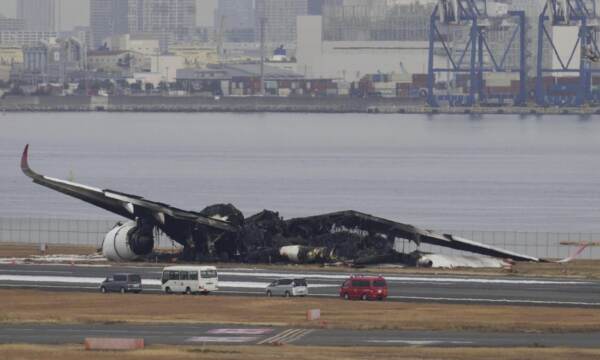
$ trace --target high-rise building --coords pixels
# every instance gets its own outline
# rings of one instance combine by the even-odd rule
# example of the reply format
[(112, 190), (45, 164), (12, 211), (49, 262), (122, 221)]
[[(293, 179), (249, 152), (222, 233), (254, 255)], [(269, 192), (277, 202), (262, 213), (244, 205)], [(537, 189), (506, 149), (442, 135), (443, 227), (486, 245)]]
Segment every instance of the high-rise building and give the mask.
[(24, 31), (25, 29), (25, 22), (23, 19), (9, 18), (1, 14), (0, 15), (0, 31)]
[(297, 20), (297, 16), (308, 15), (308, 0), (255, 0), (255, 31), (257, 40), (260, 36), (262, 23), (264, 22), (264, 39), (266, 43), (287, 45), (287, 44), (296, 42)]
[(26, 30), (39, 32), (40, 31), (57, 31), (56, 24), (56, 0), (18, 0), (17, 5), (17, 18), (26, 20), (25, 21)]
[(217, 8), (215, 12), (215, 18), (214, 25), (217, 32), (222, 31), (225, 33), (217, 35), (224, 37), (224, 40), (231, 42), (251, 42), (255, 40), (254, 27), (254, 13), (253, 0), (219, 0)]
[(153, 36), (161, 41), (161, 50), (166, 51), (169, 44), (190, 40), (194, 36), (196, 25), (196, 0), (90, 0), (90, 24), (92, 35), (92, 42), (95, 48), (103, 46), (103, 40), (111, 36), (125, 34)]
[(128, 17), (129, 33), (134, 34), (143, 34), (155, 36), (160, 40), (161, 46), (161, 50), (166, 51), (169, 45), (178, 42), (184, 42), (192, 39), (196, 25), (196, 0), (128, 0)]
[(416, 2), (408, 4), (406, 2), (385, 0), (323, 0), (322, 10), (323, 14), (323, 35), (325, 41), (428, 41), (430, 16), (434, 5)]
[(308, 0), (308, 15), (322, 15), (322, 12), (324, 0)]
[(43, 40), (48, 40), (52, 38), (56, 38), (59, 33), (55, 32), (29, 31), (0, 31), (0, 44), (4, 45), (19, 46), (25, 46), (34, 45)]
[(114, 35), (123, 34), (129, 32), (128, 19), (128, 7), (130, 0), (90, 0), (90, 17), (91, 39), (91, 48), (97, 48), (103, 45), (104, 39)]

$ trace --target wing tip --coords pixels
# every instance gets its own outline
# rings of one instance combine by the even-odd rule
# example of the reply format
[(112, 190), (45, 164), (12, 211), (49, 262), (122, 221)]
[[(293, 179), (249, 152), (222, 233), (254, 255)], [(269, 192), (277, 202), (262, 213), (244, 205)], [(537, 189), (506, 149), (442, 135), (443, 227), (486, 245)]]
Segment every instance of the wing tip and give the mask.
[(21, 170), (28, 176), (32, 176), (35, 174), (34, 173), (29, 166), (28, 160), (28, 156), (29, 144), (26, 144), (26, 145), (23, 151), (21, 159)]

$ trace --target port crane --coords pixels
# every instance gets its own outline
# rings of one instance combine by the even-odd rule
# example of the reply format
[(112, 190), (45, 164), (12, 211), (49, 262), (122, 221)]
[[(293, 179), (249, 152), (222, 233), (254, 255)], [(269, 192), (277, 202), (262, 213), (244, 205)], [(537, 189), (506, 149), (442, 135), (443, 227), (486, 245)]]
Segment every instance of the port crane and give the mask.
[[(509, 11), (507, 4), (482, 0), (439, 0), (430, 15), (427, 99), (430, 106), (437, 107), (442, 101), (450, 106), (469, 106), (493, 103), (500, 104), (507, 100), (512, 101), (512, 105), (525, 105), (526, 99), (525, 25), (525, 11)], [(484, 73), (496, 73), (517, 74), (518, 82), (518, 91), (507, 90), (502, 94), (493, 94), (486, 90)], [(491, 34), (504, 31), (507, 35), (503, 42), (491, 41)], [(517, 59), (509, 60), (511, 51), (518, 47)], [(458, 82), (463, 91), (455, 92), (451, 85)], [(466, 40), (460, 39), (462, 34), (466, 34)], [(458, 29), (453, 34), (450, 29)]]
[[(595, 0), (548, 0), (539, 16), (537, 40), (536, 88), (535, 86), (536, 103), (541, 106), (579, 106), (589, 103), (596, 104), (600, 103), (600, 91), (592, 91), (593, 74), (600, 73), (600, 69), (594, 67), (594, 64), (600, 62), (600, 53), (597, 42), (597, 35), (599, 24)], [(549, 58), (546, 49), (547, 44), (552, 53), (550, 66), (544, 62), (544, 58)], [(569, 27), (573, 36), (569, 37), (563, 35)]]

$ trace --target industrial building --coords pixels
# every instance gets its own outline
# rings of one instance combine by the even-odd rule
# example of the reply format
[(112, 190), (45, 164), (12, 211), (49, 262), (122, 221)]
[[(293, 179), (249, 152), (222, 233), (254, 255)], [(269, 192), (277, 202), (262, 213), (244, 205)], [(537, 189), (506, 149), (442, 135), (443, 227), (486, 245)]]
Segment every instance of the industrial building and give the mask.
[(143, 71), (148, 65), (145, 57), (136, 52), (128, 50), (102, 50), (100, 51), (92, 51), (88, 52), (88, 68), (103, 73), (115, 74), (116, 76), (121, 77), (132, 76), (134, 73)]
[[(205, 69), (179, 69), (176, 76), (179, 87), (189, 92), (194, 93), (208, 95), (245, 96), (261, 94), (260, 83), (260, 63), (247, 63), (245, 64), (225, 64), (217, 66), (210, 66)], [(264, 71), (264, 81), (267, 95), (282, 96), (324, 96), (328, 94), (328, 90), (333, 90), (337, 95), (337, 88), (331, 79), (314, 79), (306, 78), (299, 74), (271, 66), (265, 64)]]
[(148, 57), (154, 57), (160, 54), (160, 49), (159, 40), (149, 35), (138, 35), (124, 34), (122, 35), (115, 35), (105, 39), (106, 48), (112, 50), (130, 50)]
[(395, 74), (427, 74), (428, 44), (427, 40), (417, 41), (333, 41), (324, 39), (323, 22), (322, 16), (302, 16), (297, 19), (299, 32), (296, 55), (297, 61), (297, 71), (301, 74), (308, 77), (341, 79), (350, 82), (359, 81), (364, 75), (380, 73)]
[(31, 83), (47, 83), (49, 82), (62, 83), (69, 80), (69, 73), (84, 70), (87, 62), (87, 55), (85, 47), (78, 39), (71, 38), (59, 39), (52, 38), (48, 41), (41, 41), (37, 44), (32, 46), (27, 46), (23, 48), (23, 68), (18, 78), (14, 79), (22, 82)]
[(322, 7), (323, 21), (323, 37), (325, 41), (424, 41), (428, 40), (429, 19), (433, 7), (430, 3), (422, 4), (415, 2), (408, 4), (404, 2), (384, 0), (324, 0)]
[(0, 45), (0, 81), (8, 82), (10, 78), (10, 73), (13, 66), (23, 63), (23, 53), (21, 47), (17, 46), (4, 45)]
[[(393, 79), (401, 83), (412, 81), (412, 74), (427, 74), (429, 19), (433, 8), (432, 4), (408, 3), (401, 1), (379, 0), (322, 0), (322, 16), (302, 16), (298, 18), (298, 39), (296, 51), (297, 71), (305, 76), (321, 78), (333, 78), (356, 84), (365, 78), (379, 78), (376, 74), (387, 74), (386, 79)], [(397, 94), (396, 84), (385, 84), (387, 90), (376, 93)], [(347, 93), (342, 88), (339, 93)]]

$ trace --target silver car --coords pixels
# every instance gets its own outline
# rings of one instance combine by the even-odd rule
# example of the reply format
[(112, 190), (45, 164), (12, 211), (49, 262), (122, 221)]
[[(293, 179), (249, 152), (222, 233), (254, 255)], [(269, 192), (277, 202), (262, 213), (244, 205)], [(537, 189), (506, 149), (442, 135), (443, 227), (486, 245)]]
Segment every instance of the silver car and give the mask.
[(298, 279), (286, 278), (274, 281), (266, 287), (266, 296), (282, 296), (286, 297), (295, 296), (308, 296), (308, 287), (307, 283), (305, 279)]

